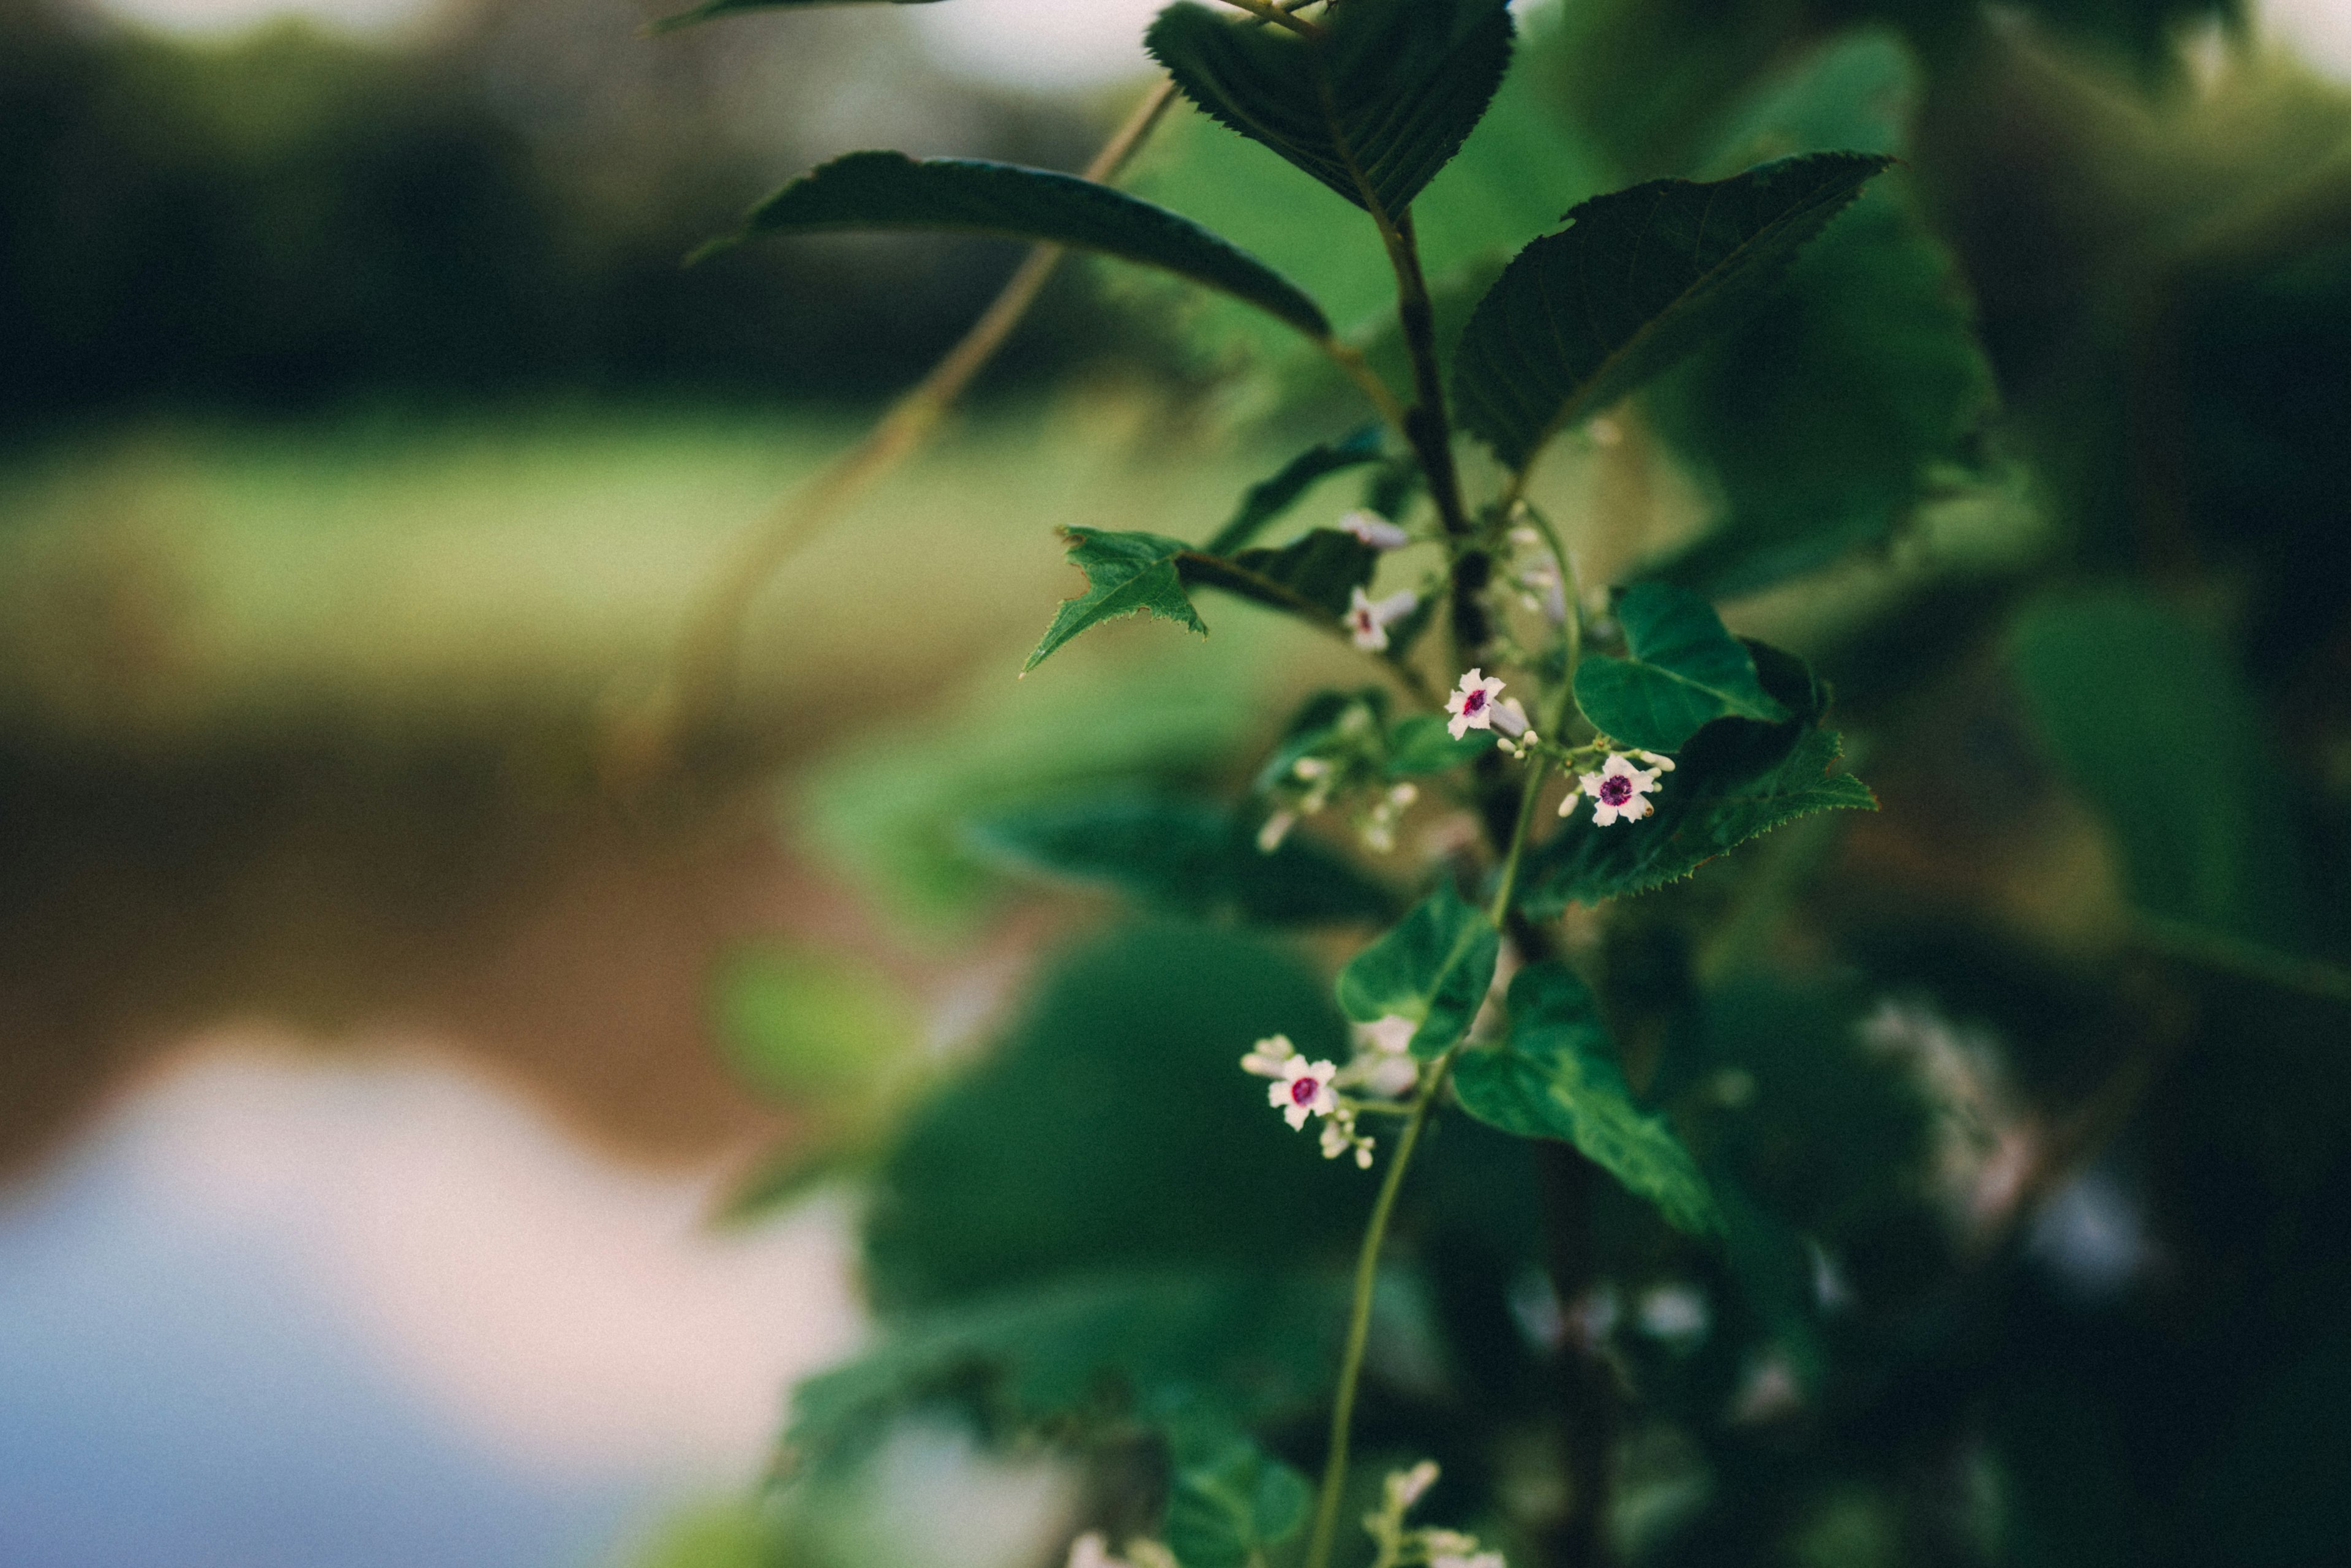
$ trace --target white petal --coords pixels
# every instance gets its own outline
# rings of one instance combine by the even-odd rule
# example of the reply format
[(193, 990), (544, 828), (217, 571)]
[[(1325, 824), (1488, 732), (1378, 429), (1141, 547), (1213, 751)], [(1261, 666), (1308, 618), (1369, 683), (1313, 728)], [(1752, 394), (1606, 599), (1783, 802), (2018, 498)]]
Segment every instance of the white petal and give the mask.
[(1310, 1113), (1308, 1108), (1302, 1105), (1291, 1104), (1284, 1108), (1284, 1117), (1290, 1128), (1296, 1130), (1302, 1128)]
[(1601, 800), (1595, 795), (1593, 821), (1596, 826), (1612, 825), (1618, 818), (1620, 809)]

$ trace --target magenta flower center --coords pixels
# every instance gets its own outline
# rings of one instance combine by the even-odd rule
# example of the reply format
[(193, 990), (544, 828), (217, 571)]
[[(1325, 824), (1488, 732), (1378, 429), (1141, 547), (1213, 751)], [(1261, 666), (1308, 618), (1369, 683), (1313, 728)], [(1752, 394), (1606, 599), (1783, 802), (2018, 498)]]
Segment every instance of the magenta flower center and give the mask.
[(1465, 716), (1474, 715), (1483, 710), (1488, 699), (1487, 694), (1482, 688), (1466, 693), (1463, 702), (1462, 712)]
[(1319, 1082), (1311, 1075), (1302, 1076), (1292, 1082), (1290, 1095), (1295, 1105), (1309, 1105), (1315, 1098), (1320, 1089)]
[(1601, 802), (1613, 808), (1624, 806), (1634, 795), (1634, 783), (1628, 776), (1615, 775), (1604, 779), (1597, 796)]

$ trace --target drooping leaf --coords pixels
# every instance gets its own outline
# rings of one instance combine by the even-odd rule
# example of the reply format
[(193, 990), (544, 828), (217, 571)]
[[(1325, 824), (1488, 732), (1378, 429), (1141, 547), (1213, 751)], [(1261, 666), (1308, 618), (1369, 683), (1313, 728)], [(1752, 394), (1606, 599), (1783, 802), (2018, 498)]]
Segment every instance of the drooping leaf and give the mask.
[(1066, 531), (1071, 543), (1067, 559), (1087, 574), (1088, 591), (1063, 602), (1040, 643), (1025, 662), (1025, 673), (1078, 634), (1094, 625), (1138, 612), (1149, 612), (1206, 636), (1207, 631), (1185, 592), (1175, 560), (1189, 548), (1183, 541), (1154, 534), (1073, 528)]
[(1466, 1051), (1455, 1063), (1452, 1084), (1464, 1108), (1480, 1120), (1516, 1134), (1565, 1140), (1659, 1209), (1675, 1227), (1698, 1235), (1719, 1231), (1720, 1219), (1703, 1176), (1666, 1118), (1639, 1108), (1614, 1059), (1614, 1047), (1588, 987), (1562, 964), (1541, 960), (1520, 970), (1509, 988), (1510, 1034), (1504, 1045)]
[(1266, 524), (1275, 520), (1293, 505), (1319, 480), (1328, 475), (1381, 460), (1384, 433), (1381, 425), (1364, 425), (1333, 441), (1316, 444), (1289, 462), (1274, 475), (1249, 488), (1235, 514), (1203, 548), (1207, 554), (1226, 556), (1249, 545)]
[(1295, 1469), (1269, 1454), (1243, 1431), (1192, 1422), (1177, 1427), (1173, 1436), (1175, 1463), (1164, 1538), (1182, 1568), (1241, 1568), (1265, 1561), (1268, 1549), (1291, 1537), (1303, 1523), (1313, 1495), (1308, 1481)]
[(1280, 549), (1252, 548), (1239, 550), (1228, 559), (1189, 551), (1176, 562), (1184, 583), (1217, 587), (1278, 609), (1336, 618), (1347, 612), (1352, 589), (1369, 585), (1377, 565), (1379, 551), (1344, 530), (1316, 528)]
[(1653, 181), (1583, 203), (1568, 214), (1568, 227), (1521, 250), (1475, 310), (1457, 350), (1453, 383), (1462, 425), (1487, 441), (1510, 468), (1526, 467), (1552, 434), (1607, 407), (1750, 315), (1763, 303), (1789, 261), (1892, 162), (1883, 155), (1832, 152), (1781, 160), (1719, 182)]
[(1437, 715), (1422, 713), (1405, 716), (1389, 731), (1387, 772), (1399, 778), (1442, 772), (1474, 759), (1493, 747), (1496, 737), (1489, 730), (1468, 730), (1458, 740), (1450, 735), (1447, 719)]
[(967, 830), (976, 848), (990, 858), (1028, 870), (1112, 887), (1156, 910), (1201, 917), (1237, 917), (1258, 925), (1391, 919), (1397, 903), (1385, 889), (1310, 838), (1291, 834), (1271, 854), (1259, 852), (1249, 829), (1221, 805), (1129, 792), (1030, 806), (974, 820)]
[(1668, 583), (1643, 582), (1626, 591), (1615, 608), (1627, 647), (1627, 657), (1592, 655), (1579, 664), (1573, 685), (1579, 708), (1601, 732), (1625, 745), (1660, 752), (1677, 751), (1702, 726), (1716, 719), (1733, 716), (1774, 723), (1787, 718), (1787, 711), (1760, 684), (1753, 655), (1727, 629), (1706, 599)]
[(786, 185), (754, 210), (738, 239), (782, 234), (893, 229), (959, 231), (1064, 245), (1160, 268), (1255, 305), (1311, 338), (1327, 338), (1331, 327), (1313, 300), (1271, 268), (1188, 219), (1106, 185), (1064, 173), (986, 161), (954, 159), (914, 160), (894, 152), (872, 151), (845, 154)]
[[(1880, 181), (1791, 266), (1775, 304), (1659, 380), (1645, 395), (1644, 413), (1714, 504), (1707, 531), (1644, 571), (1716, 596), (1756, 591), (1886, 539), (1941, 491), (1982, 478), (1985, 465), (1978, 436), (1996, 401), (1990, 366), (1977, 335), (1972, 303), (1950, 252), (1928, 227), (1908, 188)], [(1896, 36), (1870, 31), (1822, 47), (1790, 77), (1761, 90), (1714, 166), (1731, 169), (1768, 157), (1832, 146), (1898, 153), (1909, 108), (1918, 95), (1913, 57)]]
[(1292, 1276), (1165, 1270), (1098, 1275), (1030, 1286), (928, 1312), (901, 1324), (873, 1352), (802, 1382), (795, 1388), (787, 1442), (802, 1456), (820, 1460), (872, 1441), (895, 1416), (926, 1400), (955, 1396), (1015, 1424), (1099, 1406), (1132, 1408), (1181, 1392), (1241, 1413), (1293, 1406), (1311, 1398), (1325, 1378), (1343, 1297), (1329, 1280)]
[(1687, 875), (1700, 864), (1765, 831), (1813, 812), (1839, 809), (1875, 810), (1875, 797), (1857, 779), (1828, 771), (1842, 751), (1835, 733), (1816, 727), (1827, 694), (1801, 660), (1761, 643), (1747, 643), (1765, 690), (1792, 716), (1776, 726), (1733, 717), (1703, 727), (1677, 756), (1677, 768), (1663, 775), (1649, 817), (1598, 827), (1586, 802), (1528, 856), (1517, 906), (1533, 918), (1552, 918), (1573, 903), (1590, 904), (1656, 888)]
[(660, 19), (652, 24), (649, 30), (658, 33), (726, 16), (774, 9), (803, 9), (840, 4), (927, 4), (934, 0), (705, 0), (703, 4)]
[(1236, 18), (1187, 0), (1180, 0), (1159, 16), (1145, 35), (1145, 46), (1194, 102), (1215, 119), (1277, 152), (1347, 200), (1392, 223), (1462, 145), (1495, 93), (1508, 67), (1513, 33), (1507, 0), (1350, 0), (1311, 24), (1315, 37)]
[(1437, 890), (1416, 905), (1396, 926), (1354, 956), (1337, 977), (1337, 996), (1343, 1011), (1356, 1023), (1372, 1023), (1390, 1015), (1406, 1017), (1418, 1026), (1410, 1044), (1414, 1054), (1428, 1059), (1444, 1053), (1466, 1034), (1486, 998), (1499, 957), (1499, 934), (1483, 912), (1463, 900), (1448, 881), (1440, 881)]

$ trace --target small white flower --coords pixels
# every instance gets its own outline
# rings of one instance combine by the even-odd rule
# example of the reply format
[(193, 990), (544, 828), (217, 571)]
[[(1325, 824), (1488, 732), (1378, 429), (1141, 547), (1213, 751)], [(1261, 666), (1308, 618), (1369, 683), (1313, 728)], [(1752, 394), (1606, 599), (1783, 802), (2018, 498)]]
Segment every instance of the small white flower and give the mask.
[(1582, 787), (1580, 783), (1573, 783), (1559, 805), (1558, 814), (1562, 820), (1571, 817), (1582, 797)]
[(1332, 771), (1332, 763), (1326, 758), (1311, 756), (1302, 756), (1294, 760), (1290, 770), (1294, 777), (1311, 783), (1328, 777)]
[(1375, 549), (1389, 550), (1400, 548), (1410, 541), (1406, 531), (1391, 521), (1367, 510), (1354, 509), (1342, 516), (1338, 527)]
[(1326, 1159), (1333, 1159), (1352, 1152), (1359, 1168), (1369, 1168), (1373, 1161), (1374, 1140), (1358, 1133), (1354, 1112), (1340, 1106), (1326, 1118), (1320, 1134), (1321, 1152)]
[(1447, 728), (1454, 738), (1460, 739), (1469, 728), (1491, 730), (1494, 724), (1494, 709), (1506, 683), (1497, 678), (1484, 676), (1481, 668), (1473, 668), (1460, 677), (1458, 687), (1448, 698), (1446, 706), (1450, 717)]
[(1283, 1077), (1284, 1064), (1297, 1056), (1296, 1048), (1285, 1034), (1278, 1034), (1257, 1041), (1251, 1051), (1241, 1059), (1241, 1066), (1248, 1073), (1271, 1078)]
[(1372, 1023), (1354, 1025), (1354, 1035), (1359, 1051), (1392, 1056), (1406, 1054), (1419, 1026), (1414, 1020), (1402, 1015), (1389, 1014)]
[(1489, 1551), (1464, 1554), (1447, 1553), (1432, 1556), (1429, 1568), (1506, 1568), (1505, 1559), (1500, 1552)]
[(1520, 702), (1514, 698), (1503, 698), (1492, 706), (1492, 720), (1494, 727), (1513, 737), (1522, 737), (1530, 733), (1530, 722)]
[(1105, 1537), (1098, 1531), (1090, 1531), (1077, 1537), (1071, 1543), (1066, 1563), (1066, 1568), (1125, 1568), (1121, 1563), (1109, 1552)]
[(1630, 755), (1650, 764), (1653, 770), (1660, 773), (1673, 771), (1676, 765), (1670, 757), (1635, 747)]
[(1360, 586), (1351, 590), (1351, 599), (1346, 619), (1353, 645), (1367, 652), (1384, 652), (1389, 646), (1388, 628), (1412, 612), (1419, 601), (1417, 594), (1408, 589), (1377, 600), (1371, 599)]
[(1384, 1480), (1385, 1500), (1390, 1508), (1399, 1514), (1414, 1506), (1434, 1483), (1441, 1472), (1434, 1460), (1422, 1460), (1407, 1470), (1390, 1471)]
[(1277, 851), (1297, 821), (1297, 813), (1282, 809), (1271, 813), (1260, 827), (1256, 838), (1256, 846), (1259, 852), (1270, 855)]
[(1329, 1115), (1339, 1108), (1332, 1084), (1337, 1071), (1329, 1060), (1308, 1061), (1298, 1055), (1280, 1061), (1279, 1080), (1269, 1085), (1269, 1103), (1284, 1113), (1285, 1119), (1293, 1130), (1301, 1128), (1311, 1114)]
[(1593, 799), (1594, 825), (1609, 826), (1620, 819), (1635, 822), (1649, 814), (1654, 805), (1646, 798), (1647, 792), (1658, 787), (1659, 770), (1635, 768), (1623, 753), (1611, 753), (1598, 771), (1583, 773), (1580, 779), (1581, 791)]

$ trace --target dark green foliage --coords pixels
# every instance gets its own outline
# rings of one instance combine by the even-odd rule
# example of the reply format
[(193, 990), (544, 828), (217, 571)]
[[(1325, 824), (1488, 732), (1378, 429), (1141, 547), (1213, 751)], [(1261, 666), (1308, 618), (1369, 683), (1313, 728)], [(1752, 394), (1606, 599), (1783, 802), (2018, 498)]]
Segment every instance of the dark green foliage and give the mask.
[(1554, 1138), (1568, 1142), (1635, 1193), (1654, 1203), (1674, 1226), (1695, 1234), (1711, 1233), (1722, 1226), (1705, 1180), (1667, 1121), (1638, 1106), (1615, 1060), (1614, 1048), (1589, 988), (1565, 966), (1547, 961), (1530, 965), (1514, 977), (1509, 991), (1510, 1033), (1503, 1044), (1468, 1051), (1455, 1064), (1452, 1083), (1463, 1107), (1482, 1121), (1520, 1136)]
[[(2292, 814), (2267, 775), (2271, 747), (2256, 704), (2224, 649), (2200, 629), (2146, 594), (2118, 590), (2044, 601), (2030, 609), (2014, 626), (2009, 654), (2030, 716), (2069, 782), (2098, 810), (2116, 834), (2133, 900), (2151, 914), (2292, 948), (2302, 946), (2303, 868)], [(2197, 783), (2217, 768), (2227, 783)]]
[(1329, 13), (1315, 38), (1233, 17), (1188, 0), (1181, 0), (1162, 13), (1146, 34), (1146, 47), (1192, 100), (1221, 123), (1270, 148), (1346, 199), (1389, 223), (1401, 220), (1413, 199), (1461, 147), (1499, 88), (1509, 63), (1513, 28), (1506, 0), (1352, 0)]
[(1842, 809), (1875, 810), (1875, 797), (1858, 779), (1828, 771), (1842, 751), (1835, 733), (1816, 727), (1824, 697), (1800, 660), (1761, 644), (1749, 643), (1766, 690), (1794, 716), (1775, 726), (1744, 719), (1721, 719), (1698, 731), (1678, 755), (1677, 770), (1665, 775), (1649, 817), (1597, 827), (1587, 803), (1529, 856), (1518, 906), (1535, 919), (1553, 917), (1573, 903), (1591, 904), (1654, 889), (1687, 875), (1700, 864), (1764, 831), (1815, 811)]
[(1260, 852), (1248, 826), (1222, 805), (1126, 793), (1045, 803), (979, 818), (969, 824), (968, 837), (982, 855), (1031, 871), (1106, 885), (1163, 913), (1270, 924), (1385, 920), (1393, 916), (1396, 902), (1386, 890), (1309, 838), (1292, 834), (1271, 853)]
[(1246, 1434), (1223, 1427), (1200, 1427), (1188, 1424), (1177, 1426), (1172, 1442), (1174, 1465), (1164, 1540), (1183, 1568), (1241, 1568), (1264, 1562), (1267, 1549), (1290, 1538), (1303, 1525), (1313, 1496), (1308, 1481), (1294, 1468), (1269, 1455)]
[[(1882, 541), (1905, 523), (1931, 490), (1981, 467), (1978, 438), (1995, 404), (1991, 370), (1976, 336), (1972, 304), (1950, 253), (1928, 227), (1907, 181), (1880, 181), (1791, 266), (1775, 304), (1652, 385), (1643, 401), (1646, 415), (1710, 492), (1717, 507), (1706, 535), (1652, 570), (1714, 595), (1756, 591), (1824, 565), (1855, 548)], [(1835, 145), (1898, 152), (1904, 132), (1898, 118), (1914, 95), (1907, 56), (1895, 39), (1874, 34), (1823, 47), (1786, 85), (1771, 88), (1731, 141), (1730, 167), (1763, 156)]]
[[(1176, 1396), (1202, 1399), (1243, 1416), (1295, 1407), (1312, 1398), (1323, 1383), (1344, 1300), (1332, 1282), (1297, 1277), (1167, 1270), (1085, 1276), (1037, 1284), (922, 1313), (896, 1324), (878, 1349), (797, 1385), (786, 1442), (802, 1456), (822, 1461), (852, 1458), (894, 1417), (924, 1403), (952, 1400), (993, 1423), (1016, 1427), (1053, 1416), (1132, 1414)], [(1259, 1474), (1270, 1504), (1280, 1505), (1280, 1482)]]
[(1441, 881), (1435, 892), (1416, 905), (1396, 927), (1358, 953), (1339, 974), (1337, 998), (1347, 1017), (1359, 1023), (1372, 1023), (1390, 1015), (1406, 1018), (1418, 1026), (1410, 1042), (1413, 1053), (1426, 1059), (1440, 1055), (1461, 1039), (1474, 1020), (1491, 983), (1499, 952), (1499, 935), (1484, 913), (1463, 900), (1449, 882)]
[(882, 3), (897, 4), (927, 4), (935, 0), (707, 0), (703, 4), (663, 18), (650, 26), (653, 32), (663, 32), (714, 19), (760, 11), (782, 9), (807, 9), (820, 5)]
[(1573, 687), (1578, 706), (1594, 727), (1621, 744), (1660, 752), (1677, 751), (1705, 724), (1728, 716), (1778, 723), (1788, 712), (1761, 687), (1750, 650), (1728, 632), (1707, 600), (1669, 584), (1636, 583), (1621, 597), (1615, 609), (1628, 652), (1625, 658), (1594, 654), (1583, 660), (1575, 672)]
[[(1129, 927), (1059, 962), (1017, 1023), (973, 1071), (914, 1113), (881, 1169), (867, 1232), (868, 1282), (884, 1310), (904, 1311), (1057, 1277), (1138, 1269), (1289, 1269), (1351, 1256), (1374, 1179), (1344, 1163), (1317, 1159), (1311, 1134), (1292, 1133), (1268, 1106), (1264, 1085), (1237, 1065), (1259, 1037), (1284, 1032), (1310, 1057), (1343, 1057), (1344, 1033), (1321, 977), (1286, 953), (1240, 935), (1169, 924)], [(1327, 1376), (1320, 1362), (1299, 1375)]]
[(1207, 631), (1185, 592), (1175, 559), (1189, 549), (1183, 541), (1148, 533), (1071, 528), (1068, 559), (1087, 573), (1088, 591), (1063, 602), (1040, 643), (1025, 662), (1024, 671), (1033, 668), (1067, 642), (1092, 625), (1146, 612), (1206, 636)]
[(1325, 476), (1381, 460), (1384, 429), (1376, 423), (1363, 426), (1336, 440), (1308, 448), (1272, 476), (1249, 488), (1235, 514), (1204, 547), (1207, 554), (1228, 555), (1249, 545), (1267, 524), (1278, 518)]
[(1892, 162), (1873, 153), (1820, 153), (1778, 161), (1720, 182), (1655, 181), (1583, 203), (1568, 214), (1569, 226), (1522, 249), (1475, 309), (1456, 355), (1453, 387), (1461, 424), (1490, 444), (1507, 466), (1523, 468), (1554, 433), (1601, 411), (1751, 315), (1765, 303), (1789, 261)]
[(892, 152), (859, 152), (834, 160), (783, 187), (752, 212), (741, 235), (718, 245), (773, 235), (889, 229), (956, 231), (1064, 245), (1160, 268), (1257, 306), (1311, 337), (1328, 337), (1330, 326), (1314, 301), (1280, 274), (1190, 220), (1103, 184), (1054, 172), (967, 159), (914, 160)]

